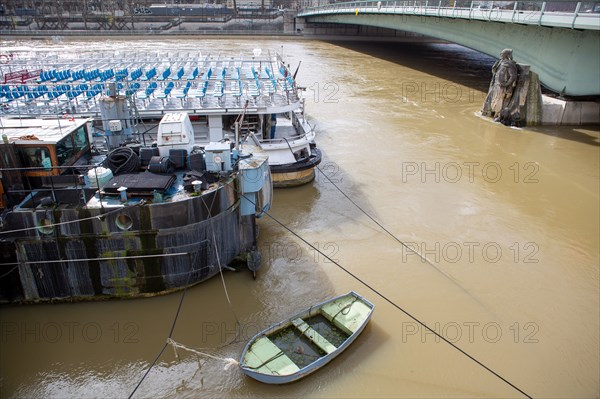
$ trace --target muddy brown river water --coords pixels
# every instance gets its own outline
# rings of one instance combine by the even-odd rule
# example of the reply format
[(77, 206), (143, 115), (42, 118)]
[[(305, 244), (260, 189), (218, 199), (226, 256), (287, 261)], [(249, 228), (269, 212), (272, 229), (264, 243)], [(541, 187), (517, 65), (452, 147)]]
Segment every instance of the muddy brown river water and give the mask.
[[(235, 52), (254, 47), (280, 49), (293, 68), (302, 60), (297, 82), (306, 88), (307, 115), (317, 128), (317, 142), (325, 157), (313, 184), (275, 192), (272, 215), (325, 254), (532, 397), (599, 397), (599, 233), (600, 135), (598, 127), (544, 127), (513, 129), (477, 117), (489, 80), (493, 59), (452, 44), (296, 41), (268, 39), (147, 40), (75, 41), (3, 41), (2, 51), (32, 50), (57, 53), (107, 49)], [(259, 220), (262, 266), (255, 281), (248, 271), (223, 274), (231, 301), (229, 306), (219, 276), (188, 290), (173, 336), (176, 341), (220, 357), (238, 358), (247, 340), (259, 330), (328, 297), (354, 289), (377, 305), (371, 323), (351, 347), (318, 373), (288, 386), (268, 386), (245, 377), (236, 367), (224, 369), (224, 363), (180, 351), (179, 361), (168, 347), (137, 392), (136, 397), (212, 398), (273, 397), (346, 398), (521, 397), (520, 393), (428, 331), (269, 218)], [(90, 303), (0, 307), (0, 397), (128, 397), (166, 340), (182, 294), (176, 293), (160, 298)], [(399, 244), (346, 198), (336, 186), (406, 245)], [(428, 263), (406, 247), (419, 252), (432, 262)]]

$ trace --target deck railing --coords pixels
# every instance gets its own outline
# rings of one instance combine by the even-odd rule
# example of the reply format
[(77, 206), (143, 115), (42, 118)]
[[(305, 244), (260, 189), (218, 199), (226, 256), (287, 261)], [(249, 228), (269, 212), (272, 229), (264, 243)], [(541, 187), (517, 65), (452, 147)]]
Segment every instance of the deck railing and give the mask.
[(389, 14), (412, 15), (431, 17), (455, 18), (521, 24), (539, 25), (575, 29), (600, 30), (600, 1), (475, 1), (453, 0), (415, 0), (411, 1), (391, 0), (368, 0), (345, 2), (337, 2), (330, 0), (315, 0), (302, 4), (298, 16), (303, 17), (334, 14)]

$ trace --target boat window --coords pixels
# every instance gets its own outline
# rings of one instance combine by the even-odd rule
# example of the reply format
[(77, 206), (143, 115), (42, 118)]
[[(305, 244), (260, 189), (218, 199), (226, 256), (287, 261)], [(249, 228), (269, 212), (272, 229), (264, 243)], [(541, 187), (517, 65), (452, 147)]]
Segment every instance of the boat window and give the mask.
[(74, 155), (74, 146), (72, 136), (68, 135), (56, 144), (56, 150), (57, 158), (59, 166), (65, 165), (68, 160)]
[(52, 164), (49, 150), (45, 147), (26, 147), (19, 149), (24, 166), (29, 167), (42, 167), (46, 170), (51, 170)]
[(73, 132), (74, 152), (76, 153), (81, 151), (85, 149), (88, 145), (88, 141), (86, 132), (84, 126), (81, 126), (77, 131)]

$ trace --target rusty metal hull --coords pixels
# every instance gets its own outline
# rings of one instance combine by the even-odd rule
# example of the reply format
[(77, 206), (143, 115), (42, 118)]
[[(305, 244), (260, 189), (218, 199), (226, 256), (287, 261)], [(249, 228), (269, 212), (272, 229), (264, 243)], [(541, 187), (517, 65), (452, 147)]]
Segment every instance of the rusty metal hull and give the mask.
[[(219, 273), (219, 262), (225, 265), (248, 250), (255, 242), (254, 216), (241, 216), (233, 180), (211, 193), (181, 201), (157, 204), (141, 204), (125, 207), (120, 210), (52, 207), (47, 209), (35, 208), (10, 212), (4, 220), (16, 231), (11, 236), (3, 235), (0, 244), (0, 274), (6, 274), (0, 281), (0, 302), (18, 302), (71, 301), (116, 298), (132, 298), (168, 293), (205, 280)], [(29, 227), (39, 225), (42, 216), (53, 223), (63, 223), (51, 229)], [(123, 231), (122, 222), (124, 218), (131, 222), (131, 227)]]

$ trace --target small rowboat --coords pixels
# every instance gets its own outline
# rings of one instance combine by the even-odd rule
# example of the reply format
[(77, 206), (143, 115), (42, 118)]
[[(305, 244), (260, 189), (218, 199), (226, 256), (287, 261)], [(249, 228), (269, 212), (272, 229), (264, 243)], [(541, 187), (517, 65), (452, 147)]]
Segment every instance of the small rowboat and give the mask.
[(304, 377), (325, 365), (349, 346), (363, 330), (370, 319), (375, 306), (353, 291), (346, 294), (312, 306), (308, 309), (288, 319), (266, 329), (252, 338), (241, 355), (240, 366), (245, 374), (261, 382), (272, 384), (282, 384), (292, 382)]

